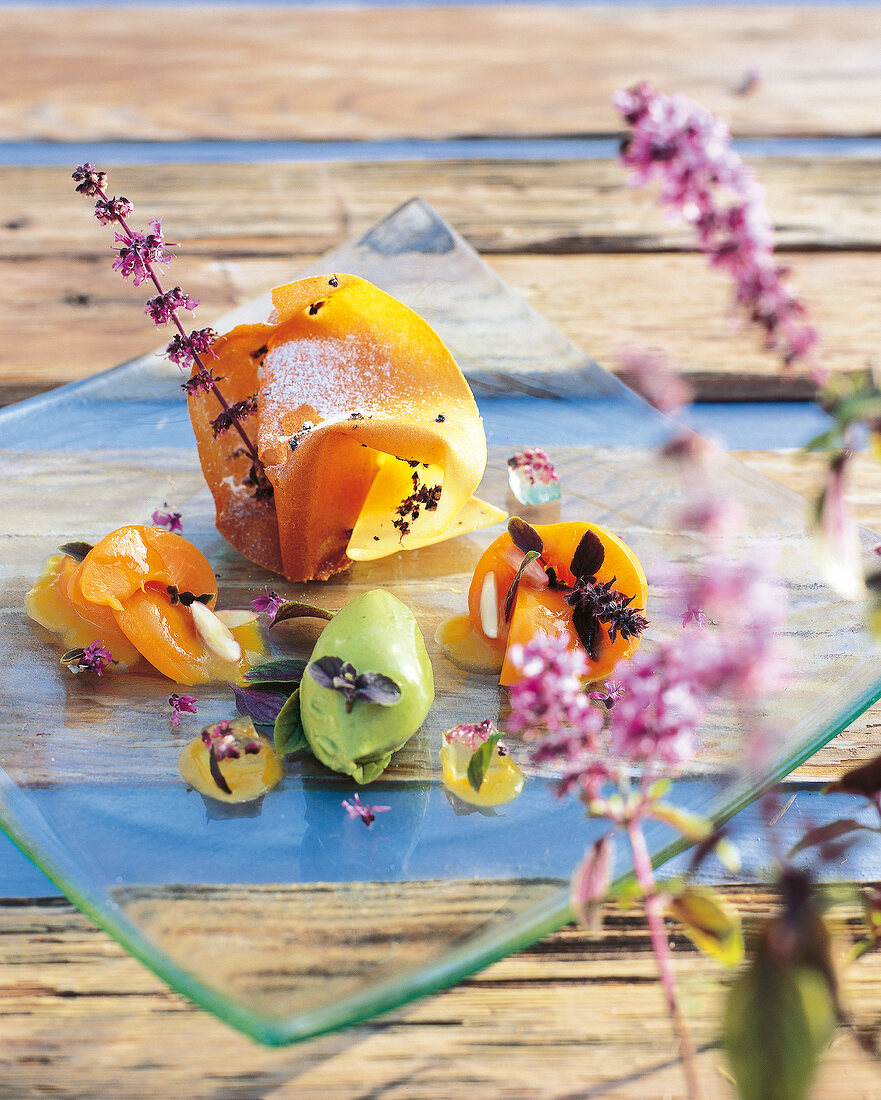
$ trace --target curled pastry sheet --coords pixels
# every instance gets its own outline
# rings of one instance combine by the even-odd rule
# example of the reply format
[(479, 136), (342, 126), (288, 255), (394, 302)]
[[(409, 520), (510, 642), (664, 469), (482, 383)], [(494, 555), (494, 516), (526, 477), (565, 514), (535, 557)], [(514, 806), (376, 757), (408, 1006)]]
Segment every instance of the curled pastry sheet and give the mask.
[(275, 316), (271, 324), (240, 326), (214, 343), (217, 358), (210, 364), (230, 405), (257, 394), (257, 416), (246, 422), (275, 493), (270, 500), (258, 500), (247, 480), (250, 463), (233, 431), (215, 437), (210, 423), (218, 410), (211, 394), (194, 394), (189, 400), (202, 468), (215, 499), (218, 530), (246, 557), (295, 581), (324, 579), (346, 568), (353, 560), (371, 560), (405, 549), (413, 549), (498, 522), (504, 513), (472, 497), (486, 466), (486, 445), (482, 422), (468, 385), (442, 340), (422, 318), (389, 295), (356, 276), (342, 274), (316, 276), (274, 290)]

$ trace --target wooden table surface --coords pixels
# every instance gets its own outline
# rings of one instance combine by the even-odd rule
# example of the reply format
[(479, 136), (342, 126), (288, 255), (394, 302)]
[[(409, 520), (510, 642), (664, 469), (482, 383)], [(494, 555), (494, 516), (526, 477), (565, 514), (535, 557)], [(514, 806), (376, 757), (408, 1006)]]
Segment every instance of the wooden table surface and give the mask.
[[(156, 345), (138, 293), (110, 271), (108, 242), (71, 186), (70, 169), (85, 158), (110, 168), (112, 192), (129, 194), (143, 216), (162, 215), (168, 237), (182, 243), (174, 279), (202, 298), (201, 324), (284, 279), (326, 250), (416, 193), (426, 198), (538, 309), (607, 366), (628, 340), (668, 348), (703, 400), (805, 399), (813, 389), (802, 373), (782, 374), (748, 331), (731, 331), (725, 286), (644, 194), (631, 192), (613, 155), (619, 135), (611, 92), (640, 79), (691, 95), (725, 117), (765, 185), (781, 252), (823, 332), (825, 362), (843, 372), (877, 363), (881, 309), (881, 9), (875, 6), (660, 7), (536, 6), (258, 7), (0, 7), (0, 404), (20, 400), (112, 366)], [(676, 1097), (684, 1090), (644, 930), (638, 918), (615, 912), (599, 940), (569, 928), (451, 989), (364, 1025), (287, 1050), (266, 1051), (172, 994), (62, 899), (10, 898), (0, 901), (0, 1096), (347, 1097)], [(694, 1024), (706, 1096), (733, 1096), (714, 1028), (722, 989), (718, 969), (675, 939), (685, 1007)], [(826, 1098), (881, 1097), (880, 1071), (844, 1033), (832, 1045), (814, 1095)], [(881, 707), (876, 706), (799, 771), (804, 779), (827, 777), (881, 750)], [(881, 963), (872, 956), (846, 975), (846, 999), (863, 1021), (881, 1017)], [(770, 425), (766, 447), (745, 457), (770, 476), (808, 493), (819, 469), (775, 448)], [(853, 489), (861, 519), (881, 529), (881, 471), (860, 459)], [(751, 927), (772, 902), (760, 889), (731, 888)], [(752, 68), (762, 77), (749, 95), (735, 91)]]

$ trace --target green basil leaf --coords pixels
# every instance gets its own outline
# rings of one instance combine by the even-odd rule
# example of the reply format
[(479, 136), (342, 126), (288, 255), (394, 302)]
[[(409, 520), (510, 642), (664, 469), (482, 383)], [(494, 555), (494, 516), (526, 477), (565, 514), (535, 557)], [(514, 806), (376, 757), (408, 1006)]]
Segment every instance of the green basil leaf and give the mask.
[(281, 755), (286, 755), (309, 748), (309, 744), (306, 738), (301, 719), (300, 710), (299, 689), (296, 689), (282, 708), (275, 721), (274, 730), (274, 744), (277, 752)]
[(496, 733), (491, 736), (473, 753), (467, 769), (467, 777), (472, 790), (479, 791), (493, 758), (497, 744), (501, 737), (502, 733)]

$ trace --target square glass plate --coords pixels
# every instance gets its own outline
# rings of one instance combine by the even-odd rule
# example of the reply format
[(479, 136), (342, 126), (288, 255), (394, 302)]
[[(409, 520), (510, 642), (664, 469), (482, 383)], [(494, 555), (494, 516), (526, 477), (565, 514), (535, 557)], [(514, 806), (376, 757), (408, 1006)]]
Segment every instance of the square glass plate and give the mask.
[[(441, 620), (464, 609), (472, 566), (497, 529), (363, 565), (322, 585), (285, 585), (238, 556), (213, 529), (213, 501), (202, 481), (176, 368), (154, 354), (0, 412), (4, 546), (0, 583), (6, 703), (0, 716), (0, 820), (7, 834), (76, 904), (172, 986), (259, 1041), (282, 1044), (350, 1023), (452, 982), (569, 920), (567, 879), (601, 825), (586, 821), (577, 800), (556, 800), (552, 776), (530, 773), (521, 797), (493, 812), (456, 812), (439, 784), (440, 733), (458, 722), (498, 716), (504, 696), (493, 679), (465, 674), (445, 660), (432, 639)], [(348, 781), (309, 763), (289, 763), (285, 781), (259, 803), (233, 811), (186, 789), (175, 770), (179, 749), (205, 723), (232, 715), (232, 697), (224, 687), (198, 688), (199, 714), (174, 731), (168, 723), (169, 682), (150, 672), (75, 678), (58, 666), (58, 649), (22, 612), (23, 596), (47, 555), (66, 540), (92, 540), (125, 523), (144, 523), (164, 500), (183, 512), (185, 535), (203, 550), (219, 574), (221, 607), (244, 607), (265, 584), (334, 609), (365, 588), (389, 587), (414, 610), (430, 646), (438, 698), (424, 726), (365, 797), (392, 807), (368, 828), (344, 815), (340, 801), (355, 789)], [(700, 546), (674, 524), (681, 489), (674, 470), (657, 462), (653, 448), (668, 436), (669, 423), (566, 340), (500, 281), (434, 211), (416, 199), (323, 261), (322, 270), (359, 273), (408, 303), (439, 329), (471, 382), (486, 423), (490, 457), (480, 496), (512, 511), (504, 460), (523, 446), (546, 446), (561, 472), (562, 503), (519, 512), (534, 522), (586, 518), (614, 530), (637, 551), (650, 580), (648, 643), (676, 627), (662, 579), (667, 563), (692, 560)], [(859, 608), (841, 602), (816, 580), (803, 500), (727, 457), (716, 486), (747, 509), (741, 552), (771, 547), (790, 593), (786, 627), (799, 677), (767, 705), (765, 719), (782, 731), (772, 765), (760, 777), (744, 771), (742, 731), (724, 707), (711, 716), (699, 759), (674, 790), (678, 802), (723, 820), (816, 751), (881, 694), (881, 665), (862, 627)], [(276, 649), (307, 655), (316, 628), (299, 622), (272, 631)], [(672, 834), (659, 825), (648, 837), (658, 863), (677, 851)], [(217, 325), (267, 316), (268, 296)], [(617, 875), (629, 869), (620, 852)]]

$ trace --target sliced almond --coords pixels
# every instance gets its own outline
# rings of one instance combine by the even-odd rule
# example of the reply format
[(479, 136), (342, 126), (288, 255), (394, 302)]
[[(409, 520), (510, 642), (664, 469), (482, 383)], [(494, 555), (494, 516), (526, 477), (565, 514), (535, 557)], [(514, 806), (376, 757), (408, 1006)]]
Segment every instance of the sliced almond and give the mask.
[(493, 639), (499, 638), (499, 604), (496, 574), (492, 571), (488, 571), (484, 578), (481, 589), (479, 604), (481, 627), (486, 637)]
[(194, 601), (190, 606), (197, 632), (205, 645), (212, 653), (224, 660), (233, 663), (237, 663), (241, 660), (242, 654), (241, 646), (236, 640), (225, 623), (212, 611), (199, 601)]
[(213, 612), (217, 618), (226, 626), (231, 629), (235, 629), (255, 622), (257, 618), (257, 614), (250, 610), (240, 609), (230, 609)]

